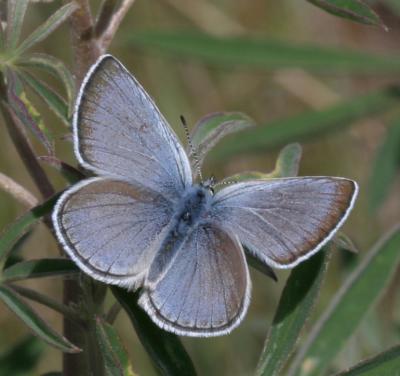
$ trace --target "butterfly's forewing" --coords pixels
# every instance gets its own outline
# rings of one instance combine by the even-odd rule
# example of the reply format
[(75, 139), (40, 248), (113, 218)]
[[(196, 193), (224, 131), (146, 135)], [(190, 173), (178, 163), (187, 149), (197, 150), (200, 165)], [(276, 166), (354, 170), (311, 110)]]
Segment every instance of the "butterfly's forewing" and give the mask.
[(352, 207), (357, 193), (357, 184), (353, 181), (341, 178), (321, 177), (304, 177), (283, 179), (251, 181), (235, 184), (223, 189), (216, 194), (213, 208), (213, 216), (218, 224), (235, 232), (239, 238), (240, 242), (262, 261), (271, 266), (282, 268), (293, 267), (319, 250), (334, 234), (343, 223)]
[(156, 251), (154, 244), (171, 217), (171, 208), (169, 202), (161, 195), (146, 189), (138, 189), (127, 183), (103, 178), (93, 178), (76, 185), (64, 193), (59, 200), (53, 213), (53, 221), (58, 238), (71, 258), (86, 272), (94, 278), (109, 283), (132, 287), (141, 281)]
[(86, 76), (79, 93), (74, 116), (74, 138), (75, 152), (78, 159), (83, 166), (101, 175), (111, 176), (144, 186), (161, 193), (166, 197), (172, 199), (179, 197), (184, 188), (191, 184), (192, 178), (189, 161), (176, 136), (149, 96), (135, 79), (122, 65), (119, 61), (108, 54), (99, 59)]
[(157, 324), (167, 330), (180, 335), (199, 336), (211, 336), (224, 334), (229, 332), (239, 324), (246, 312), (249, 303), (250, 283), (243, 250), (236, 237), (213, 225), (200, 225), (189, 235), (178, 251), (173, 261), (164, 275), (160, 278), (155, 286), (144, 286), (144, 291), (139, 302)]

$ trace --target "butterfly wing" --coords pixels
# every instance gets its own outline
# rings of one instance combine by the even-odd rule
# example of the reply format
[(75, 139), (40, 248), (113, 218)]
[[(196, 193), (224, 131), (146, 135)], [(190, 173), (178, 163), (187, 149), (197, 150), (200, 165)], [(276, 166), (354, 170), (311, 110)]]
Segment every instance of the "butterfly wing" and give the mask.
[(171, 217), (171, 209), (168, 201), (159, 194), (148, 190), (135, 188), (130, 184), (124, 182), (101, 178), (92, 178), (75, 185), (64, 193), (58, 201), (53, 214), (53, 221), (57, 237), (70, 257), (87, 273), (94, 278), (107, 283), (116, 284), (128, 287), (133, 287), (141, 281), (155, 253), (157, 240)]
[(181, 246), (171, 264), (155, 285), (144, 283), (144, 290), (140, 298), (139, 303), (159, 326), (178, 335), (199, 336), (213, 336), (228, 333), (240, 323), (248, 308), (250, 292), (250, 282), (243, 250), (236, 237), (213, 225), (200, 225), (191, 232)]
[(141, 185), (160, 193), (169, 198), (179, 197), (184, 188), (192, 184), (192, 178), (190, 165), (187, 157), (175, 134), (159, 111), (154, 103), (142, 87), (120, 62), (110, 55), (103, 55), (90, 70), (85, 79), (79, 93), (73, 120), (75, 153), (80, 163), (86, 168), (100, 175), (111, 176)]
[(353, 181), (341, 178), (321, 177), (302, 177), (281, 179), (250, 181), (232, 185), (216, 193), (212, 215), (219, 225), (232, 230), (238, 235), (240, 242), (262, 261), (271, 266), (279, 268), (286, 268), (293, 267), (319, 250), (334, 234), (346, 219), (354, 203), (358, 191), (357, 184)]

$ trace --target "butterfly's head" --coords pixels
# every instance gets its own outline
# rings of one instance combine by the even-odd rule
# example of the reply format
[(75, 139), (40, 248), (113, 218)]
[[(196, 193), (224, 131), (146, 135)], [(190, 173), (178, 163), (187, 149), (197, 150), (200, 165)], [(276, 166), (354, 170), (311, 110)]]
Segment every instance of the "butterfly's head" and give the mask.
[(216, 184), (216, 180), (214, 176), (209, 177), (211, 178), (206, 179), (206, 180), (201, 182), (200, 185), (206, 189), (208, 189), (213, 195), (214, 193), (214, 188)]

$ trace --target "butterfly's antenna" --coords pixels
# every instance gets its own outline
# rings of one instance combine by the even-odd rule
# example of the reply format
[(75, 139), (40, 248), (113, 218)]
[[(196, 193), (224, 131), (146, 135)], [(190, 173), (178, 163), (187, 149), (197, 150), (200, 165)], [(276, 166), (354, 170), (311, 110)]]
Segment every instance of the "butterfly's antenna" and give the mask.
[(194, 166), (197, 171), (199, 176), (200, 176), (201, 182), (203, 182), (203, 179), (200, 167), (199, 159), (196, 150), (194, 149), (190, 135), (186, 121), (186, 120), (183, 115), (180, 115), (180, 119), (185, 131), (185, 133), (190, 150), (190, 154), (193, 158), (194, 162)]
[(213, 186), (217, 186), (215, 187), (222, 185), (222, 186), (234, 184), (238, 183), (238, 181), (234, 180), (224, 180), (219, 182), (218, 182)]

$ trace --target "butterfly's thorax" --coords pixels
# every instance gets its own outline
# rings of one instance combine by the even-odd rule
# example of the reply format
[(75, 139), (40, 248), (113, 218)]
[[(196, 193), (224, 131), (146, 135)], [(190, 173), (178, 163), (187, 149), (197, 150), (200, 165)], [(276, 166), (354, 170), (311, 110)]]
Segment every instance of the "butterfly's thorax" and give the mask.
[(149, 271), (148, 280), (155, 279), (166, 269), (167, 265), (173, 258), (173, 256), (182, 245), (187, 236), (195, 229), (197, 225), (206, 220), (208, 211), (210, 210), (213, 196), (209, 189), (200, 185), (196, 185), (187, 188), (177, 205), (170, 223), (164, 234), (157, 253)]

